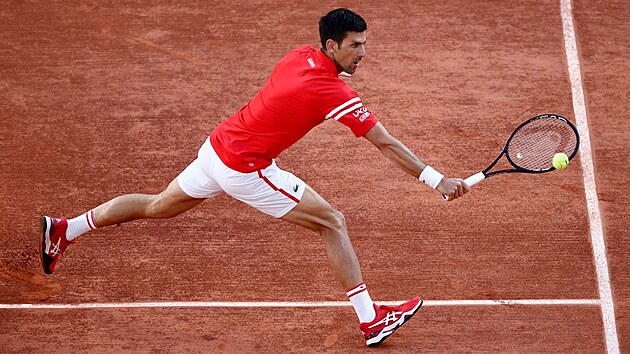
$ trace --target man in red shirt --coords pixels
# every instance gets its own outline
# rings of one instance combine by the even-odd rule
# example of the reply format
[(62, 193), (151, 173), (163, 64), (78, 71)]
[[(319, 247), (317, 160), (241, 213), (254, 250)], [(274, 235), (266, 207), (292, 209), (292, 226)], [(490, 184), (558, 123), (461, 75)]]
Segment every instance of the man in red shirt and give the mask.
[(377, 306), (371, 299), (362, 278), (359, 263), (348, 235), (344, 217), (310, 187), (296, 176), (277, 167), (273, 159), (326, 119), (338, 121), (348, 127), (356, 136), (365, 138), (402, 169), (453, 200), (468, 192), (468, 187), (463, 180), (447, 178), (423, 162), (402, 143), (390, 135), (370, 110), (365, 107), (357, 93), (337, 76), (341, 73), (353, 74), (364, 59), (367, 26), (363, 18), (348, 9), (336, 9), (322, 17), (319, 24), (322, 50), (309, 46), (301, 46), (291, 51), (277, 64), (263, 88), (231, 117), (219, 124), (199, 150), (197, 158), (161, 193), (154, 195), (130, 194), (117, 197), (75, 218), (69, 219), (44, 216), (41, 220), (42, 237), (41, 248), (42, 263), (45, 273), (52, 274), (60, 254), (81, 235), (90, 230), (142, 218), (167, 218), (175, 216), (220, 193), (226, 193), (270, 215), (315, 231), (322, 236), (334, 274), (345, 289), (358, 317), (367, 345), (378, 345), (410, 318), (421, 306), (422, 300), (417, 297), (397, 307)]

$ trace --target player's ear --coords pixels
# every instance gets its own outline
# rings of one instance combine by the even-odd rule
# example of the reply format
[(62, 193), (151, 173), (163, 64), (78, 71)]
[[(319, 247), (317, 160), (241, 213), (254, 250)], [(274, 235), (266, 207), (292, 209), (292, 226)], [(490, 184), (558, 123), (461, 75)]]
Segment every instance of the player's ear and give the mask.
[(326, 42), (326, 51), (330, 53), (334, 53), (338, 48), (338, 43), (332, 39), (328, 39)]

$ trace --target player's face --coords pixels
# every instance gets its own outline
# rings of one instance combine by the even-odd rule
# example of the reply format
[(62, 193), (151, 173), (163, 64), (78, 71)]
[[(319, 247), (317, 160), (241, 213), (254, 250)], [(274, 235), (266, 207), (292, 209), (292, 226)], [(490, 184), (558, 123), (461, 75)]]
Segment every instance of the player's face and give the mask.
[(336, 62), (339, 72), (344, 71), (350, 74), (353, 74), (366, 54), (365, 48), (365, 44), (367, 40), (365, 32), (347, 32), (346, 36), (343, 40), (340, 45), (331, 40), (332, 49), (331, 53), (335, 62)]

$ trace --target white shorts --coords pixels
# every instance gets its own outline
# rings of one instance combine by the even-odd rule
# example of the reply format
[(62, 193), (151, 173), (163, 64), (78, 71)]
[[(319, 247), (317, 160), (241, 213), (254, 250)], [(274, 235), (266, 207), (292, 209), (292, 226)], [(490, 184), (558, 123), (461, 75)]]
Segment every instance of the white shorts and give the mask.
[(249, 173), (242, 173), (231, 169), (222, 162), (207, 139), (199, 150), (197, 159), (192, 162), (177, 178), (179, 186), (185, 193), (194, 198), (209, 198), (225, 192), (236, 199), (248, 204), (261, 211), (277, 218), (282, 217), (297, 205), (302, 197), (306, 187), (305, 183), (296, 176), (277, 167), (274, 161), (265, 169)]

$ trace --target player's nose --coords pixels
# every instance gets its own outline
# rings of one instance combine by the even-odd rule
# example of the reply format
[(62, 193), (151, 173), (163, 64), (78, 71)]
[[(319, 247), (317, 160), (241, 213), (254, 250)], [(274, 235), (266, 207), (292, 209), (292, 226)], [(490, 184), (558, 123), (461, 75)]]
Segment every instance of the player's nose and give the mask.
[(359, 48), (357, 55), (360, 58), (362, 58), (366, 56), (366, 51), (364, 46), (362, 44)]

